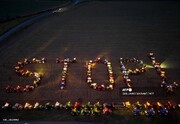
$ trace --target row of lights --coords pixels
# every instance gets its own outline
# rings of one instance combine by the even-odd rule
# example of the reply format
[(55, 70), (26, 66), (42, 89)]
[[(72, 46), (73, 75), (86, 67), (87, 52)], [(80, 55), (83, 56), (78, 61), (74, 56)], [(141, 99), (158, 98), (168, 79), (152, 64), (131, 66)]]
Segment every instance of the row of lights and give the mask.
[(137, 102), (132, 104), (128, 101), (120, 103), (115, 104), (115, 103), (108, 104), (108, 103), (101, 104), (99, 101), (93, 104), (92, 104), (89, 102), (85, 103), (87, 104), (83, 104), (80, 102), (76, 102), (73, 104), (69, 101), (65, 104), (63, 104), (57, 101), (55, 104), (51, 104), (50, 101), (43, 105), (38, 102), (37, 102), (33, 105), (27, 102), (23, 105), (18, 103), (16, 103), (13, 105), (7, 102), (1, 107), (1, 110), (50, 110), (55, 109), (59, 110), (63, 109), (67, 110), (71, 110), (71, 114), (74, 115), (85, 115), (85, 114), (89, 115), (93, 115), (108, 114), (112, 113), (112, 110), (116, 109), (116, 106), (122, 104), (122, 107), (120, 108), (124, 108), (128, 109), (133, 110), (134, 115), (140, 115), (153, 116), (156, 114), (162, 115), (166, 115), (168, 114), (170, 110), (174, 110), (180, 108), (180, 104), (173, 104), (172, 102), (168, 101), (167, 103), (163, 104), (159, 102), (152, 104), (148, 102), (141, 104), (138, 100)]
[(173, 103), (169, 101), (165, 104), (163, 104), (159, 102), (155, 103), (156, 104), (152, 104), (148, 102), (147, 102), (143, 104), (141, 104), (138, 100), (136, 103), (132, 104), (128, 101), (127, 102), (123, 102), (124, 107), (128, 108), (129, 109), (133, 109), (134, 116), (135, 115), (139, 115), (154, 116), (155, 114), (162, 115), (167, 115), (169, 112), (169, 110), (175, 110), (176, 108), (180, 108), (180, 104), (173, 104)]
[(85, 103), (87, 104), (83, 104), (80, 102), (76, 102), (73, 104), (69, 101), (65, 104), (63, 104), (59, 102), (55, 102), (55, 104), (50, 104), (52, 103), (48, 102), (43, 105), (42, 105), (38, 102), (37, 102), (33, 105), (27, 102), (23, 105), (18, 103), (13, 104), (15, 105), (11, 105), (7, 102), (0, 108), (3, 110), (50, 110), (55, 109), (59, 110), (63, 109), (67, 110), (71, 110), (71, 114), (73, 115), (77, 115), (81, 114), (82, 115), (86, 114), (89, 115), (104, 114), (108, 114), (112, 113), (112, 109), (111, 105), (107, 103), (101, 104), (99, 101), (94, 104), (92, 104), (89, 102)]

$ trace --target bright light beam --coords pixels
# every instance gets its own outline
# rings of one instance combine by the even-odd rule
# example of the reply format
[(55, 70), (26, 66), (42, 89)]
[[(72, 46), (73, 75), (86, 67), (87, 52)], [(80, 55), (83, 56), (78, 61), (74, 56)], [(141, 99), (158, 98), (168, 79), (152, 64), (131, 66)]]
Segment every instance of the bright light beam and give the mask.
[(160, 68), (165, 68), (165, 69), (169, 68), (173, 68), (173, 66), (172, 62), (169, 62), (171, 61), (167, 59), (163, 62), (162, 62), (160, 66), (162, 67)]
[(153, 68), (153, 66), (151, 65), (145, 64), (145, 68)]

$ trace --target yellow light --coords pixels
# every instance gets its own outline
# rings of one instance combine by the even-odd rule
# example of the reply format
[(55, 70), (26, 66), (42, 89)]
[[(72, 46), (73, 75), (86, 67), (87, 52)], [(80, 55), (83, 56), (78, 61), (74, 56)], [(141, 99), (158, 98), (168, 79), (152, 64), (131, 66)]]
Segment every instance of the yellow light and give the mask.
[(177, 65), (177, 63), (170, 58), (167, 58), (166, 60), (161, 63), (160, 67), (163, 68), (175, 68)]
[(151, 103), (147, 102), (147, 105), (150, 106), (150, 104)]
[(153, 68), (153, 66), (147, 64), (146, 63), (145, 68)]
[(125, 107), (130, 108), (131, 104), (128, 100), (127, 102), (125, 102), (123, 103)]
[(42, 76), (45, 74), (42, 72), (37, 72)]
[(159, 102), (156, 103), (158, 104), (156, 105), (161, 106), (161, 103)]
[(92, 66), (90, 67), (94, 68), (96, 64), (97, 63), (94, 63), (90, 65)]
[(159, 66), (162, 68), (168, 68), (168, 65), (164, 63), (163, 63)]

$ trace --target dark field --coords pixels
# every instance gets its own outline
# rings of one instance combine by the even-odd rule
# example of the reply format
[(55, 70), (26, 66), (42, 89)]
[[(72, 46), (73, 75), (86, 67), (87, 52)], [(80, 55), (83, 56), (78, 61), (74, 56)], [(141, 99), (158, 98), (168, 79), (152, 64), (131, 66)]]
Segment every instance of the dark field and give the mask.
[(56, 0), (1, 0), (0, 3), (0, 21), (1, 21), (13, 18), (20, 16), (23, 16), (36, 13), (37, 12), (53, 8), (54, 7), (56, 7), (63, 3), (67, 2), (69, 0), (58, 0), (60, 1)]
[[(175, 81), (179, 83), (180, 79), (179, 75), (180, 73), (180, 53), (178, 44), (180, 40), (180, 13), (179, 2), (161, 1), (149, 1), (145, 2), (141, 1), (134, 1), (130, 2), (122, 1), (120, 2), (91, 2), (82, 4), (67, 12), (61, 14), (57, 13), (44, 19), (17, 33), (6, 42), (0, 49), (0, 72), (1, 76), (0, 78), (1, 86), (0, 93), (1, 97), (0, 102), (1, 105), (8, 101), (13, 104), (13, 103), (18, 102), (24, 104), (26, 101), (33, 104), (37, 101), (41, 103), (59, 101), (63, 103), (69, 100), (73, 102), (80, 98), (85, 102), (90, 101), (94, 102), (98, 100), (102, 102), (116, 102), (129, 100), (133, 102), (138, 100), (142, 102), (146, 101), (155, 102), (159, 101), (164, 102), (168, 100), (179, 103), (180, 94), (179, 89), (175, 89), (175, 94), (171, 95), (167, 95), (165, 90), (160, 87), (161, 79), (153, 68), (147, 68), (147, 72), (139, 76), (132, 76), (133, 86), (138, 91), (148, 91), (156, 93), (152, 96), (123, 96), (121, 90), (126, 86), (123, 80), (118, 61), (120, 57), (130, 58), (134, 57), (143, 60), (146, 64), (151, 65), (151, 63), (147, 56), (148, 52), (154, 52), (159, 62), (166, 66), (165, 70), (169, 78), (169, 82)], [(111, 61), (115, 79), (115, 89), (112, 91), (97, 91), (90, 88), (86, 81), (86, 71), (85, 62), (98, 56), (106, 58)], [(40, 58), (44, 57), (48, 60), (46, 64), (30, 65), (26, 67), (44, 73), (44, 77), (40, 86), (30, 93), (16, 94), (17, 93), (8, 94), (2, 89), (8, 85), (19, 85), (24, 86), (32, 80), (27, 78), (22, 78), (16, 75), (14, 71), (14, 67), (18, 61), (23, 61), (25, 57), (32, 59), (33, 57)], [(63, 65), (54, 63), (57, 57), (61, 58), (68, 57), (77, 57), (78, 63), (69, 65), (67, 88), (64, 90), (60, 90), (58, 83), (59, 82)], [(107, 75), (106, 66), (99, 64), (95, 67), (93, 79), (100, 84), (107, 80), (108, 76)]]

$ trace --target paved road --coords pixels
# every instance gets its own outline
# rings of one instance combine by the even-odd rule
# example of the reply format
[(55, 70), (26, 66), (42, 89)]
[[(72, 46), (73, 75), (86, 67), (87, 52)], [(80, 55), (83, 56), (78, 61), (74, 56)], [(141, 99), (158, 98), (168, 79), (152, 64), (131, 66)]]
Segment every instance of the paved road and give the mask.
[(72, 1), (67, 3), (64, 5), (63, 5), (60, 7), (52, 10), (46, 11), (42, 13), (36, 15), (31, 18), (32, 19), (27, 20), (11, 29), (2, 35), (0, 37), (0, 42), (4, 41), (4, 40), (13, 34), (21, 29), (22, 29), (28, 26), (36, 21), (38, 21), (38, 20), (50, 15), (54, 13), (55, 12), (63, 12), (68, 10), (74, 6), (80, 3), (80, 2), (84, 2), (86, 0), (72, 0)]

